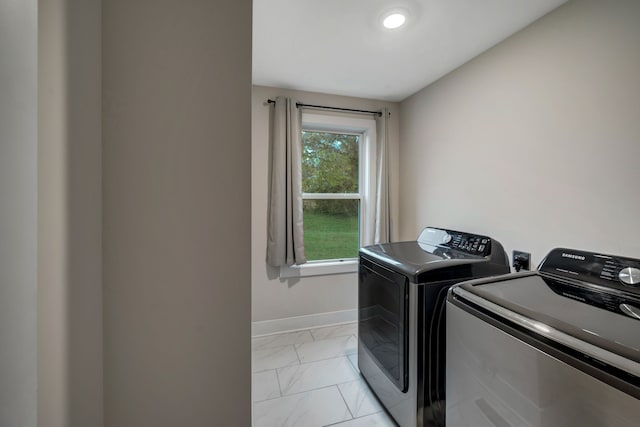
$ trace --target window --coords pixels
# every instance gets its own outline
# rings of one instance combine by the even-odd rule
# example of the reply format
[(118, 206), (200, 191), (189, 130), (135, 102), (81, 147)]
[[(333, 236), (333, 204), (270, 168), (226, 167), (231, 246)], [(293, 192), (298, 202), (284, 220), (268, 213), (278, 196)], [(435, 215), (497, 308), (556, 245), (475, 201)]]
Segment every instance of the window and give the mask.
[(360, 185), (360, 145), (364, 135), (355, 133), (303, 130), (302, 135), (302, 169), (303, 213), (305, 253), (309, 261), (335, 259), (347, 259), (356, 257), (360, 242), (359, 215), (361, 202)]
[(374, 181), (376, 128), (374, 118), (313, 112), (302, 114), (302, 173), (305, 252), (308, 260), (303, 266), (281, 267), (281, 277), (289, 277), (350, 272), (357, 272), (357, 259), (359, 247), (370, 243), (373, 226), (373, 209), (369, 207)]

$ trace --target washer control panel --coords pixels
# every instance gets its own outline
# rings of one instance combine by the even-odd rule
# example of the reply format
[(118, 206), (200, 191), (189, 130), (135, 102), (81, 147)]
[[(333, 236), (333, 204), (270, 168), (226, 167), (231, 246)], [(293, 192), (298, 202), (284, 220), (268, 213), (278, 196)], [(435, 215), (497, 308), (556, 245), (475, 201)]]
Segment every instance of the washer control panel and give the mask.
[(544, 279), (549, 288), (558, 294), (584, 303), (640, 320), (640, 296), (627, 293), (623, 293), (600, 288), (597, 289), (593, 287), (577, 285), (564, 280), (551, 279), (546, 277)]
[(558, 248), (551, 251), (539, 266), (538, 270), (544, 272), (623, 291), (640, 295), (640, 260), (631, 258), (595, 253), (563, 248)]

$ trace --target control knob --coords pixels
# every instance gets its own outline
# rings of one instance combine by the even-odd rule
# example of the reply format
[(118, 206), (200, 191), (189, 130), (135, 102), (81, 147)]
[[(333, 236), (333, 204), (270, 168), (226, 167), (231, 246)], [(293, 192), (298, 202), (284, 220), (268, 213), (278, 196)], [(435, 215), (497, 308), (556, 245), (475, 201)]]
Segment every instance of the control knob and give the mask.
[(640, 269), (631, 267), (626, 267), (621, 270), (618, 276), (619, 279), (623, 284), (633, 286), (640, 284)]

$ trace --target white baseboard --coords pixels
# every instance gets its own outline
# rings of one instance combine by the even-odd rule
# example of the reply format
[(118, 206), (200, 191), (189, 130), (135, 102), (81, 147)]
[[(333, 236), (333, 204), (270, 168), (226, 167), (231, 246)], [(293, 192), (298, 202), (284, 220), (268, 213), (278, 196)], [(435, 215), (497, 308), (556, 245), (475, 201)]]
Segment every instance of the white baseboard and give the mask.
[(252, 336), (254, 337), (298, 330), (328, 326), (357, 321), (357, 309), (338, 311), (293, 317), (262, 321), (252, 322)]

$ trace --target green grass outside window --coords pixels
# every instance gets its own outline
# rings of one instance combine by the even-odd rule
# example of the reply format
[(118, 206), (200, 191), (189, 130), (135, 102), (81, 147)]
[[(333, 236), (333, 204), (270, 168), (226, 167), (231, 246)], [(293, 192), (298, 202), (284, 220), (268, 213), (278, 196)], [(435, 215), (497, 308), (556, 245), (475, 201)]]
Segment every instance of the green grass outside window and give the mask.
[(359, 243), (359, 230), (358, 217), (357, 213), (352, 215), (341, 215), (317, 213), (304, 211), (304, 231), (305, 251), (308, 260), (355, 258), (358, 256)]

